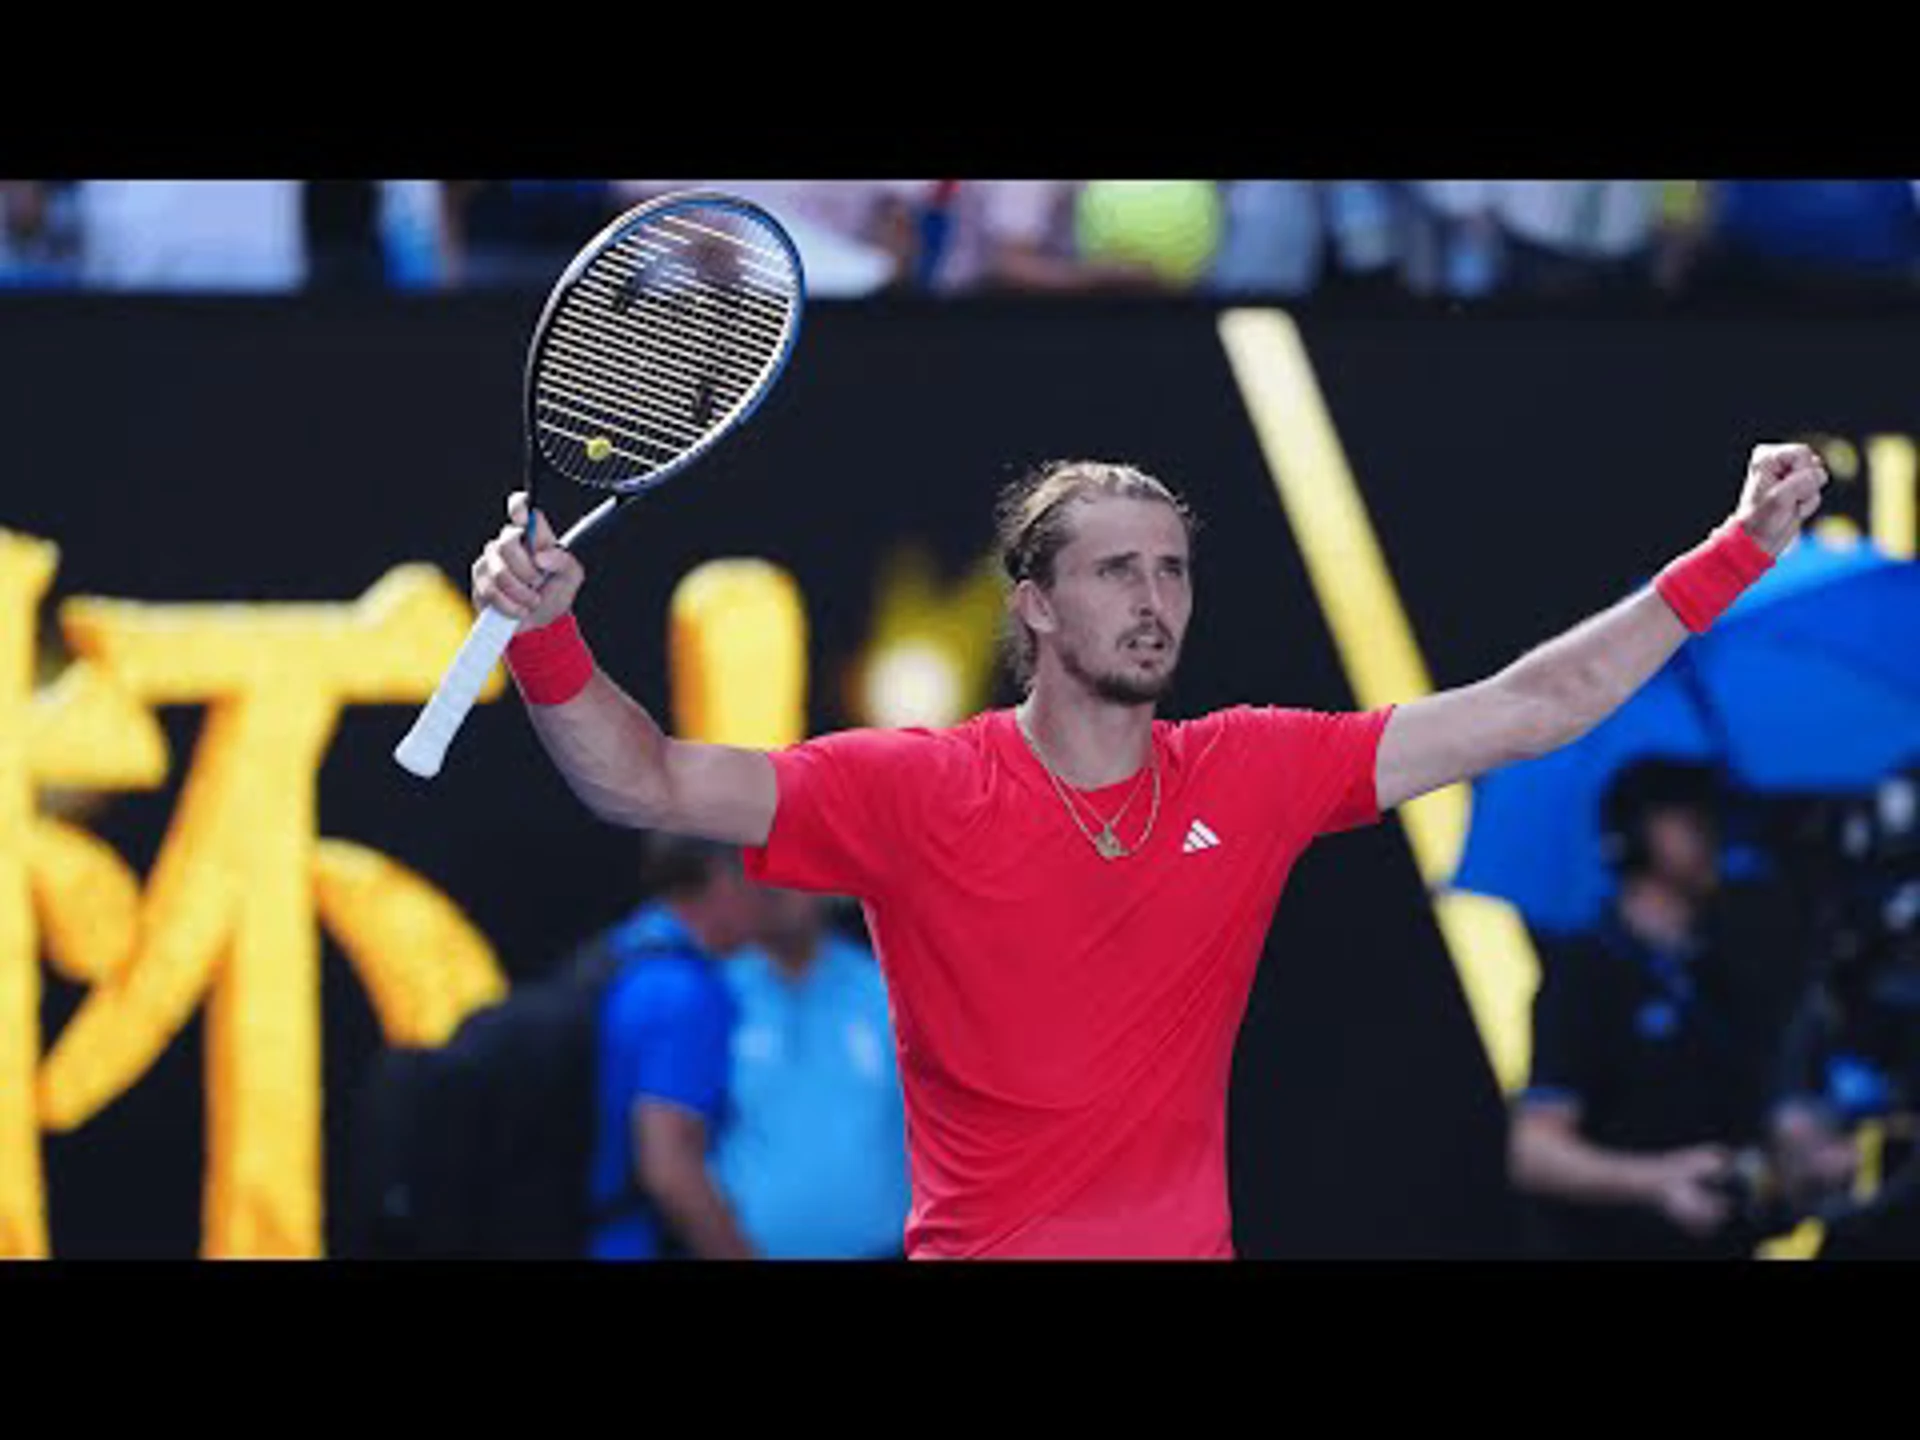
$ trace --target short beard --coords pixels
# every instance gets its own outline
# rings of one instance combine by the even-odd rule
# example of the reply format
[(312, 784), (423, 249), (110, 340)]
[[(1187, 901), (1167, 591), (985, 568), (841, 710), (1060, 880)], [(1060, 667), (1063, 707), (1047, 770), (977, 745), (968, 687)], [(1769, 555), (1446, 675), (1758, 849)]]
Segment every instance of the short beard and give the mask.
[(1108, 703), (1131, 707), (1150, 706), (1159, 702), (1171, 688), (1177, 666), (1169, 667), (1157, 681), (1136, 681), (1124, 675), (1095, 673), (1086, 668), (1072, 652), (1062, 651), (1061, 662), (1066, 672)]

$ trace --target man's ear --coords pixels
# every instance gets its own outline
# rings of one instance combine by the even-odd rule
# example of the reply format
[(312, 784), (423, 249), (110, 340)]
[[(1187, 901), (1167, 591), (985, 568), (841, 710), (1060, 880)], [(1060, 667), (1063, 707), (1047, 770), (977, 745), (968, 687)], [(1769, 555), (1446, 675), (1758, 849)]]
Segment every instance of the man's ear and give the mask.
[(1015, 614), (1031, 629), (1037, 633), (1051, 633), (1058, 625), (1048, 594), (1032, 579), (1023, 579), (1015, 588), (1013, 595)]

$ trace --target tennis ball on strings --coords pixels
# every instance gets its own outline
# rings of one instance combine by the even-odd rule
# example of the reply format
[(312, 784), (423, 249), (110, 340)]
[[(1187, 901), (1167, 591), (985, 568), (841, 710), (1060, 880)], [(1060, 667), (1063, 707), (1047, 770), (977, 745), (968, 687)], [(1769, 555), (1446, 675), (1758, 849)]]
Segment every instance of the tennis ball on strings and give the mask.
[(604, 460), (612, 453), (613, 446), (610, 440), (604, 436), (594, 436), (585, 443), (585, 453), (589, 459), (596, 462)]
[(1183, 285), (1195, 282), (1204, 274), (1219, 246), (1223, 226), (1222, 209), (1216, 186), (1210, 181), (1124, 181), (1087, 181), (1076, 202), (1074, 234), (1083, 259), (1138, 262), (1154, 269), (1164, 280)]

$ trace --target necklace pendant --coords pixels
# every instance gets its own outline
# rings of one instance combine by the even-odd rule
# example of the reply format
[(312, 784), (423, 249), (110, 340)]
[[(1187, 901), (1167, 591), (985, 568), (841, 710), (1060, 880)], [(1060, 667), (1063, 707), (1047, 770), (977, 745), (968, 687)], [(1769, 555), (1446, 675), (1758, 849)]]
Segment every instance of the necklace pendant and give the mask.
[(1104, 859), (1113, 860), (1121, 857), (1126, 853), (1124, 848), (1109, 826), (1101, 831), (1095, 839), (1095, 848)]

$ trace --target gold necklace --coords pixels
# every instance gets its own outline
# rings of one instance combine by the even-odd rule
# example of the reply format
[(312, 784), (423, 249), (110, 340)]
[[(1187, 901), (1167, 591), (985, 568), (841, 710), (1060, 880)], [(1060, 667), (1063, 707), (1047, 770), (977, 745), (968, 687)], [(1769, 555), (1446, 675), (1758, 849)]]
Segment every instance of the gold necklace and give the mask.
[[(1089, 829), (1072, 800), (1068, 789), (1056, 774), (1016, 710), (1016, 724), (1030, 749), (1041, 765), (1075, 825), (1102, 858), (1109, 861), (1130, 856), (1144, 847), (1152, 832), (1160, 806), (1161, 788), (1157, 757), (1150, 740), (1150, 768), (1153, 782), (1152, 799), (1148, 819), (1138, 842), (1130, 849), (1120, 841), (1113, 827), (1124, 816), (1137, 795), (1141, 781), (1137, 778), (1124, 803), (1097, 835)], [(1100, 813), (1094, 809), (1093, 814), (1097, 820)], [(1091, 803), (1081, 799), (1092, 810)]]
[(1101, 827), (1097, 835), (1092, 834), (1082, 825), (1082, 830), (1105, 858), (1116, 858), (1126, 852), (1119, 842), (1115, 828), (1129, 810), (1147, 776), (1145, 771), (1138, 775), (1121, 807), (1103, 822), (1099, 813), (1078, 787), (1067, 785), (1049, 770), (1049, 777), (1054, 783), (1055, 790), (1077, 816), (1078, 806), (1083, 805)]

